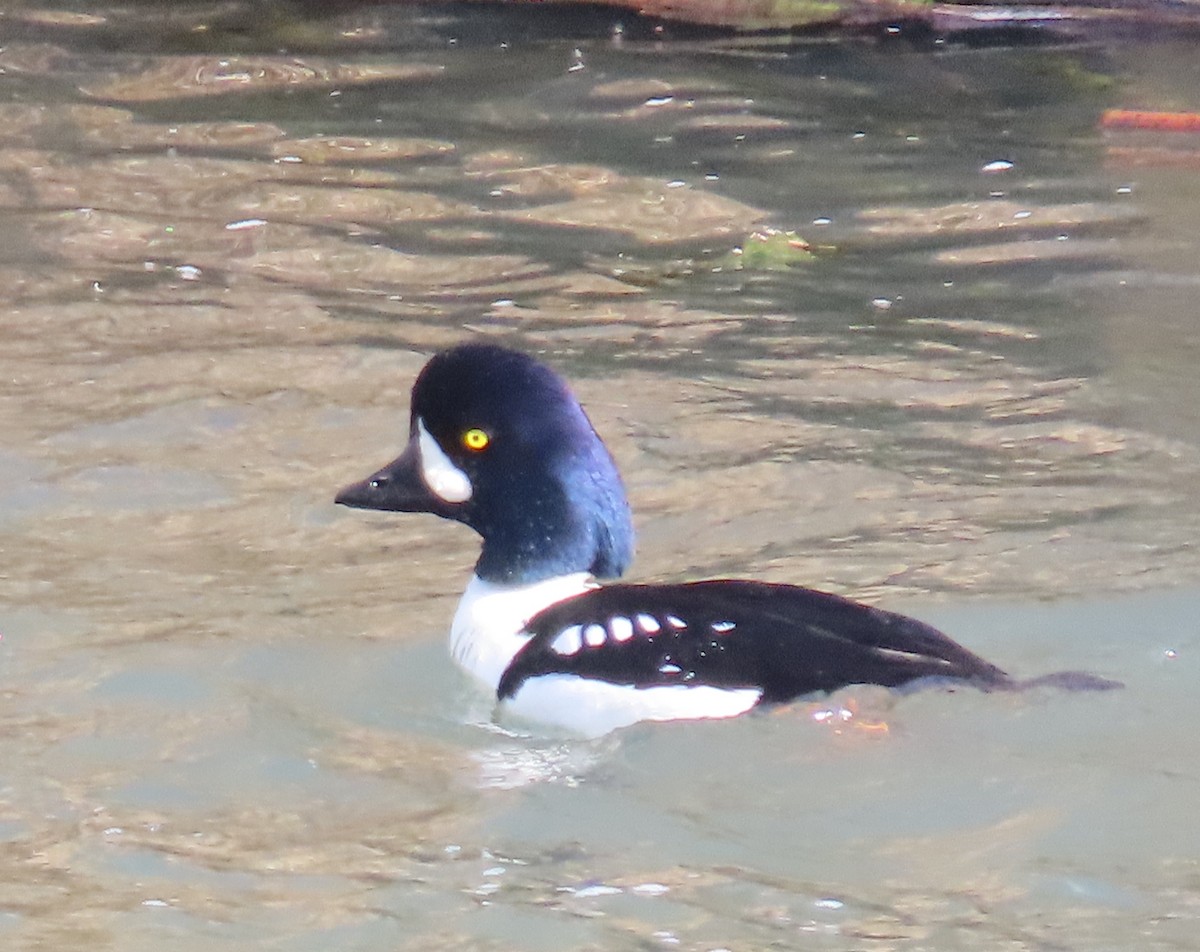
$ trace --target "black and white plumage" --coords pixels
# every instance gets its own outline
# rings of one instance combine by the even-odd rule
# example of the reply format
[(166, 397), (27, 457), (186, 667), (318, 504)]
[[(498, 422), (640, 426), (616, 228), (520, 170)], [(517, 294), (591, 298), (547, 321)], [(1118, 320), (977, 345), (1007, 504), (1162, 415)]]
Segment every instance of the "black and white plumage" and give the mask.
[(728, 689), (751, 688), (760, 691), (759, 703), (784, 702), (808, 693), (834, 690), (852, 683), (872, 683), (894, 687), (922, 677), (950, 677), (992, 686), (1006, 681), (1006, 674), (924, 623), (833, 595), (794, 586), (747, 580), (714, 580), (680, 584), (620, 584), (598, 588), (546, 608), (528, 622), (529, 641), (510, 662), (497, 687), (500, 699), (514, 696), (527, 679), (554, 673), (596, 677), (637, 688), (700, 683)]
[(763, 705), (861, 682), (895, 687), (928, 676), (955, 679), (992, 689), (1016, 686), (1004, 672), (924, 623), (844, 598), (791, 585), (724, 579), (681, 584), (599, 586), (595, 579), (620, 577), (632, 558), (633, 532), (628, 502), (614, 461), (564, 380), (543, 364), (522, 353), (489, 344), (464, 344), (432, 357), (413, 386), (408, 446), (396, 460), (363, 481), (344, 488), (335, 501), (351, 507), (407, 512), (427, 512), (470, 525), (482, 538), (482, 552), (451, 625), (452, 657), (516, 714), (594, 736), (642, 720), (733, 716)]

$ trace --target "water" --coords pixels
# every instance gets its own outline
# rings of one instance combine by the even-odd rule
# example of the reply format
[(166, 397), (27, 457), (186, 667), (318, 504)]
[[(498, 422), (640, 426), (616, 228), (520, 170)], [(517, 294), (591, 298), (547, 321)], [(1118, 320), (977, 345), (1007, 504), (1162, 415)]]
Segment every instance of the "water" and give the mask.
[[(175, 3), (118, 8), (20, 7), (1, 21), (0, 256), (4, 293), (0, 358), (0, 750), (0, 934), (7, 948), (440, 948), (1189, 949), (1200, 927), (1196, 717), (1200, 416), (1196, 377), (1197, 143), (1186, 136), (1102, 131), (1103, 108), (1198, 108), (1200, 72), (1187, 46), (1004, 48), (724, 40), (630, 21), (616, 42), (610, 14), (525, 16), (454, 8), (365, 8), (322, 19)], [(400, 448), (411, 380), (432, 349), (480, 335), (539, 352), (571, 378), (627, 475), (640, 529), (637, 578), (740, 574), (815, 584), (920, 615), (1021, 677), (1074, 666), (1125, 680), (1126, 690), (1102, 695), (847, 692), (736, 722), (644, 726), (592, 743), (502, 728), (447, 660), (443, 635), (476, 549), (469, 531), (429, 519), (334, 511), (332, 494)], [(774, 229), (810, 243), (813, 259), (776, 237), (765, 255), (735, 254)]]

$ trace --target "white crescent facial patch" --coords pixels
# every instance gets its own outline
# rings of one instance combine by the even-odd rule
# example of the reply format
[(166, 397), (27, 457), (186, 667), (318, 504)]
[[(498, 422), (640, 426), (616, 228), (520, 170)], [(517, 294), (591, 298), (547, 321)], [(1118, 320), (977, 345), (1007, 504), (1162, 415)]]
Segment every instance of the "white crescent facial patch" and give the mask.
[(472, 487), (469, 477), (450, 460), (437, 441), (427, 430), (422, 419), (418, 417), (417, 424), (422, 479), (431, 492), (447, 503), (461, 503), (471, 499)]

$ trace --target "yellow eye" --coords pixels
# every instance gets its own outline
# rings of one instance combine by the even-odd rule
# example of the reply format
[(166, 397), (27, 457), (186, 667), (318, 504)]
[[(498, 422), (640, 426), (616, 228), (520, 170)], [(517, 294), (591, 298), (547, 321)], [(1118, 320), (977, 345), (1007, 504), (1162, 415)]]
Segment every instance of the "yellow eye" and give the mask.
[(483, 430), (479, 428), (472, 428), (465, 431), (462, 437), (463, 444), (466, 448), (476, 452), (481, 451), (489, 445), (490, 441), (489, 435)]

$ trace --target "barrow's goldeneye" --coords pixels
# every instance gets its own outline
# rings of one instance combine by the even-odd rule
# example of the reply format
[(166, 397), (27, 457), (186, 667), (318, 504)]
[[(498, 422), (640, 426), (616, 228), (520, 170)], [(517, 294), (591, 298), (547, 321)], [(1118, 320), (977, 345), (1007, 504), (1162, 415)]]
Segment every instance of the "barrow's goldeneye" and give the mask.
[[(598, 584), (596, 580), (620, 578), (632, 557), (634, 535), (626, 493), (614, 461), (566, 383), (550, 368), (523, 353), (490, 344), (468, 343), (437, 354), (426, 364), (413, 385), (408, 446), (394, 462), (336, 495), (336, 503), (358, 508), (434, 514), (464, 523), (482, 536), (482, 552), (453, 620), (450, 641), (453, 658), (514, 714), (594, 736), (637, 721), (734, 716), (755, 707), (862, 682), (894, 687), (922, 678), (956, 679), (987, 689), (1016, 687), (1006, 673), (923, 622), (826, 593), (791, 585), (726, 579), (677, 584)], [(1066, 687), (1105, 687), (1114, 684), (1085, 675), (1062, 675)]]

